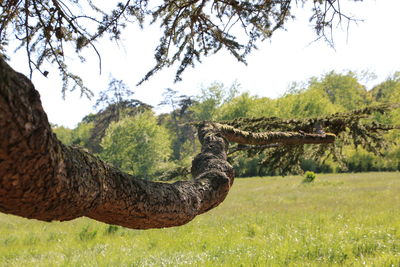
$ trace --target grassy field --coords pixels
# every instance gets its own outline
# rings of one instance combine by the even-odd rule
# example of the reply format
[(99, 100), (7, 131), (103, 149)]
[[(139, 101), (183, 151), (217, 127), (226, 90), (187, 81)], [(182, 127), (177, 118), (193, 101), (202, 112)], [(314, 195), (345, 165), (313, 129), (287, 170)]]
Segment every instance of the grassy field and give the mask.
[(68, 222), (59, 222), (47, 223), (0, 214), (0, 266), (199, 266), (396, 266), (400, 266), (400, 173), (366, 173), (362, 174), (348, 174), (318, 175), (315, 182), (311, 184), (301, 184), (302, 177), (286, 177), (237, 179), (227, 200), (215, 209), (197, 218), (187, 225), (177, 228), (140, 231), (111, 226), (84, 218)]

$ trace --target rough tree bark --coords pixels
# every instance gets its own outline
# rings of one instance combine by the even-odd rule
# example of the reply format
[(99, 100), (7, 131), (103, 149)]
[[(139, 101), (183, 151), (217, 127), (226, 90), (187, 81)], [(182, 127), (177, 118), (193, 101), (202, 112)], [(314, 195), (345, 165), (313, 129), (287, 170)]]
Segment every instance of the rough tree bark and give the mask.
[(121, 172), (91, 154), (79, 149), (63, 145), (52, 132), (46, 115), (42, 107), (39, 95), (30, 81), (23, 75), (14, 71), (0, 56), (0, 212), (47, 221), (58, 220), (63, 221), (85, 216), (107, 223), (138, 229), (169, 227), (185, 224), (196, 216), (217, 206), (225, 199), (234, 180), (233, 169), (227, 161), (228, 141), (251, 144), (288, 143), (332, 143), (335, 136), (298, 133), (249, 133), (216, 123), (204, 122), (198, 126), (199, 138), (202, 145), (201, 153), (194, 158), (192, 166), (193, 181), (176, 182), (172, 184), (146, 181)]

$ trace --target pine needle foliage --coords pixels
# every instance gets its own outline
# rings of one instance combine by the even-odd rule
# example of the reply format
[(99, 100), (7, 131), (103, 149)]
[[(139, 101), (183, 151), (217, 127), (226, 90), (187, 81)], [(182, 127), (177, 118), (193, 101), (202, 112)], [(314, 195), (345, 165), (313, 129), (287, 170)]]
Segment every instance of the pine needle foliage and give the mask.
[(372, 106), (345, 113), (338, 113), (326, 116), (301, 119), (283, 119), (275, 117), (245, 118), (241, 118), (220, 122), (239, 129), (252, 132), (289, 132), (320, 133), (330, 133), (334, 134), (338, 137), (334, 144), (304, 145), (306, 144), (286, 145), (274, 144), (257, 146), (237, 145), (231, 148), (231, 161), (240, 153), (244, 153), (249, 157), (253, 157), (257, 155), (263, 155), (266, 160), (260, 162), (261, 167), (270, 172), (282, 175), (286, 175), (290, 173), (301, 173), (300, 163), (303, 158), (308, 158), (322, 162), (329, 158), (343, 164), (342, 151), (345, 146), (363, 147), (364, 149), (377, 155), (381, 155), (383, 149), (387, 147), (388, 141), (384, 137), (385, 132), (394, 129), (400, 129), (400, 125), (387, 125), (378, 123), (373, 120), (374, 115), (379, 114), (384, 114), (392, 110), (400, 107), (400, 103), (395, 104), (387, 104)]
[[(257, 47), (257, 42), (270, 38), (276, 30), (283, 29), (287, 21), (293, 18), (292, 10), (296, 7), (305, 7), (306, 0), (253, 1), (221, 0), (167, 0), (152, 2), (145, 0), (127, 0), (111, 4), (103, 1), (87, 0), (0, 0), (0, 53), (6, 56), (10, 41), (20, 43), (18, 48), (26, 52), (31, 76), (35, 69), (45, 76), (49, 74), (43, 63), (47, 62), (58, 67), (63, 83), (63, 92), (79, 88), (84, 95), (91, 97), (92, 93), (84, 84), (81, 77), (69, 69), (67, 58), (77, 58), (83, 62), (86, 58), (82, 52), (85, 48), (91, 48), (98, 56), (100, 70), (101, 68), (101, 54), (95, 43), (104, 37), (119, 41), (124, 28), (131, 23), (143, 27), (147, 17), (151, 24), (158, 24), (163, 32), (154, 53), (157, 64), (144, 76), (140, 83), (147, 80), (157, 72), (166, 67), (177, 66), (175, 81), (181, 80), (184, 71), (199, 62), (206, 56), (216, 53), (221, 50), (229, 51), (239, 62), (246, 63), (246, 56)], [(342, 11), (339, 0), (314, 0), (311, 5), (310, 21), (314, 26), (317, 36), (330, 42), (329, 37), (334, 25), (343, 21), (349, 22), (355, 20)]]

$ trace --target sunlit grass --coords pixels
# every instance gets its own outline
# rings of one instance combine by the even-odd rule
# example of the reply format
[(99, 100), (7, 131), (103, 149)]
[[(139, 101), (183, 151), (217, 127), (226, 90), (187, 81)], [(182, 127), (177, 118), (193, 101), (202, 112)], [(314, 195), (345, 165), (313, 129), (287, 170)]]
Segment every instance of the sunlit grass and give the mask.
[(306, 184), (302, 183), (302, 177), (285, 177), (237, 179), (226, 201), (215, 209), (197, 218), (192, 222), (182, 227), (165, 229), (140, 231), (111, 226), (84, 218), (68, 222), (59, 222), (47, 223), (0, 214), (0, 266), (212, 266), (396, 266), (400, 266), (400, 173), (369, 173), (363, 174), (318, 175), (314, 183)]

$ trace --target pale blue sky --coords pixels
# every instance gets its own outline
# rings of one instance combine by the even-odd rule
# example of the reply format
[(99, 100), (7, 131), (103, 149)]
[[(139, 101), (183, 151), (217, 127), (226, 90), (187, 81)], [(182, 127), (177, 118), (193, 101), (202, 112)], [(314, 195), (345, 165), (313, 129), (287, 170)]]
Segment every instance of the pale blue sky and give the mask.
[[(342, 10), (350, 5), (349, 13), (365, 21), (351, 24), (347, 35), (346, 24), (334, 31), (335, 50), (322, 41), (312, 42), (316, 37), (308, 22), (308, 13), (302, 10), (298, 13), (298, 18), (287, 25), (287, 31), (276, 32), (272, 39), (261, 44), (258, 51), (254, 51), (248, 58), (248, 66), (238, 63), (232, 56), (224, 52), (204, 59), (202, 64), (193, 69), (188, 69), (183, 76), (183, 82), (173, 84), (175, 69), (165, 70), (157, 74), (149, 81), (138, 87), (134, 86), (154, 64), (153, 53), (159, 36), (157, 27), (145, 28), (142, 32), (135, 26), (130, 26), (123, 35), (123, 46), (119, 46), (106, 40), (98, 45), (103, 63), (102, 75), (99, 74), (97, 57), (92, 52), (88, 52), (88, 61), (84, 65), (79, 62), (72, 63), (72, 68), (81, 75), (89, 88), (96, 93), (106, 88), (111, 73), (116, 79), (122, 79), (135, 93), (133, 97), (155, 106), (161, 101), (164, 89), (169, 87), (188, 95), (199, 94), (201, 86), (206, 86), (214, 81), (222, 82), (227, 86), (236, 81), (240, 83), (243, 91), (248, 91), (253, 95), (277, 97), (284, 93), (290, 83), (294, 81), (305, 81), (314, 76), (319, 76), (332, 70), (340, 72), (347, 70), (359, 71), (368, 70), (376, 73), (378, 78), (370, 84), (378, 83), (394, 72), (400, 69), (400, 37), (398, 33), (400, 26), (400, 0), (365, 0), (365, 3), (349, 3), (342, 1)], [(56, 72), (50, 70), (49, 78), (45, 78), (38, 73), (34, 75), (33, 82), (40, 93), (44, 107), (51, 122), (73, 128), (85, 115), (91, 112), (96, 96), (91, 100), (80, 98), (78, 92), (68, 93), (65, 101), (61, 96), (61, 82)], [(10, 63), (16, 70), (27, 73), (24, 55), (13, 56)]]

